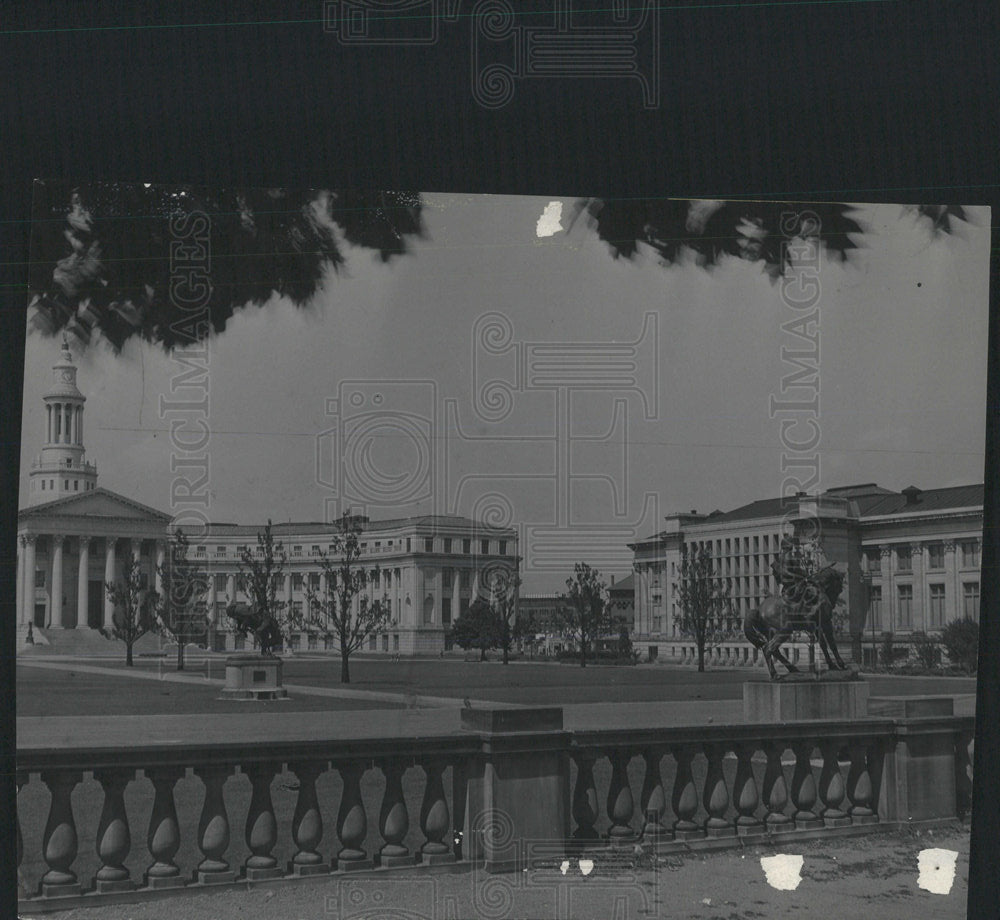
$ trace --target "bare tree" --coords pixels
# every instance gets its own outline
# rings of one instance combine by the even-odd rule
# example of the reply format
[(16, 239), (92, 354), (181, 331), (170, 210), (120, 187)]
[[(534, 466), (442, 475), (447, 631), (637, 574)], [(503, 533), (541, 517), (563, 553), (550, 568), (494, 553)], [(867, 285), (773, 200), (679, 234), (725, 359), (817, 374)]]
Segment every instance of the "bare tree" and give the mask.
[(279, 586), (283, 584), (287, 555), (281, 542), (274, 539), (270, 518), (263, 531), (258, 533), (256, 552), (244, 547), (239, 553), (238, 579), (251, 599), (252, 611), (244, 612), (244, 605), (237, 605), (234, 598), (229, 599), (227, 613), (234, 623), (237, 633), (245, 637), (252, 632), (262, 655), (269, 656), (281, 641), (287, 637), (288, 630), (293, 624), (291, 611), (286, 610), (286, 602), (277, 598)]
[(698, 651), (698, 671), (704, 672), (705, 649), (719, 644), (734, 633), (728, 586), (724, 578), (716, 573), (711, 552), (705, 547), (685, 547), (683, 551), (678, 582), (674, 586), (680, 613), (677, 621), (680, 632), (695, 641)]
[(159, 597), (155, 591), (144, 586), (138, 559), (130, 553), (122, 562), (122, 576), (120, 581), (105, 583), (107, 595), (113, 607), (112, 624), (109, 631), (111, 638), (124, 642), (126, 647), (126, 666), (133, 667), (133, 648), (136, 642), (148, 633), (156, 632), (159, 627), (157, 612)]
[[(319, 553), (319, 562), (326, 581), (318, 593), (310, 587), (307, 591), (308, 605), (307, 623), (335, 636), (338, 642), (341, 660), (341, 683), (350, 683), (349, 659), (351, 654), (362, 647), (367, 637), (376, 633), (387, 623), (391, 614), (388, 598), (375, 596), (375, 589), (368, 593), (370, 584), (378, 585), (381, 580), (380, 568), (367, 569), (359, 563), (362, 527), (358, 519), (345, 512), (339, 522), (339, 532), (333, 536), (333, 551), (329, 554)], [(353, 609), (357, 598), (357, 610)]]
[(567, 590), (561, 597), (565, 604), (561, 613), (565, 626), (578, 637), (580, 644), (581, 666), (585, 668), (588, 649), (591, 643), (607, 633), (611, 626), (610, 607), (607, 585), (597, 570), (584, 563), (577, 563), (574, 567), (574, 577), (566, 580)]
[(178, 529), (174, 534), (168, 552), (168, 563), (158, 569), (165, 591), (162, 614), (164, 630), (177, 641), (177, 670), (184, 670), (185, 644), (203, 639), (207, 634), (209, 624), (207, 612), (207, 595), (209, 587), (209, 576), (206, 570), (188, 556), (189, 542), (182, 530)]

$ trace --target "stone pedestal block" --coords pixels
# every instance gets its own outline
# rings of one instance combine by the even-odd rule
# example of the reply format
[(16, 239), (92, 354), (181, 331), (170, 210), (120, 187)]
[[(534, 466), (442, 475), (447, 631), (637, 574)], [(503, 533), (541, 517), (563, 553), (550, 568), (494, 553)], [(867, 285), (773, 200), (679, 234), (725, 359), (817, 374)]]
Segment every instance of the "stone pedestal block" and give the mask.
[(868, 716), (869, 683), (861, 679), (820, 679), (771, 681), (752, 681), (743, 683), (744, 721), (748, 723), (774, 723), (828, 719), (851, 720)]
[(954, 699), (949, 696), (920, 696), (910, 697), (890, 696), (888, 697), (871, 697), (868, 702), (868, 714), (873, 717), (890, 718), (908, 718), (954, 716)]
[(226, 683), (220, 694), (220, 699), (243, 700), (270, 700), (287, 698), (287, 692), (282, 686), (282, 662), (280, 658), (255, 655), (234, 655), (226, 659)]

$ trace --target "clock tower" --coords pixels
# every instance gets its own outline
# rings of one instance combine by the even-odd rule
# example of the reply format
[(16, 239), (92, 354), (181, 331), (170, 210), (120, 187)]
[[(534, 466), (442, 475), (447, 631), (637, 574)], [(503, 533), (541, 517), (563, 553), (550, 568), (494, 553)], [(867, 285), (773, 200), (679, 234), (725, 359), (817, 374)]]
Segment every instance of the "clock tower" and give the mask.
[(85, 397), (76, 386), (76, 368), (64, 335), (60, 358), (53, 367), (53, 384), (44, 396), (46, 433), (44, 445), (30, 472), (29, 506), (95, 489), (97, 473), (95, 464), (86, 462), (83, 438), (83, 421)]

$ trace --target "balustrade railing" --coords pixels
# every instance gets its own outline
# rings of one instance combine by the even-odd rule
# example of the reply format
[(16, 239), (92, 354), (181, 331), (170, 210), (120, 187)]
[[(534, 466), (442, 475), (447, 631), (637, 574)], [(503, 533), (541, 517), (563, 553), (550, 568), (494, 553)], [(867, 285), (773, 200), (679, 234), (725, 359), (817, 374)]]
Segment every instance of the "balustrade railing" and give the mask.
[[(17, 856), (22, 901), (35, 905), (66, 903), (65, 897), (189, 887), (462, 861), (462, 831), (467, 824), (464, 778), (474, 760), (488, 758), (496, 735), (466, 730), (436, 737), (245, 744), (151, 745), (129, 749), (19, 749)], [(971, 802), (973, 717), (889, 719), (559, 732), (564, 758), (561, 780), (570, 806), (563, 832), (567, 854), (593, 848), (710, 846), (780, 835), (856, 832), (873, 824), (925, 818), (923, 801), (936, 796), (934, 817), (963, 815)], [(953, 756), (952, 790), (920, 787), (931, 782), (919, 751), (932, 751), (937, 770)], [(505, 756), (531, 761), (531, 744)], [(145, 828), (144, 850), (134, 844)], [(519, 816), (508, 816), (516, 836)]]

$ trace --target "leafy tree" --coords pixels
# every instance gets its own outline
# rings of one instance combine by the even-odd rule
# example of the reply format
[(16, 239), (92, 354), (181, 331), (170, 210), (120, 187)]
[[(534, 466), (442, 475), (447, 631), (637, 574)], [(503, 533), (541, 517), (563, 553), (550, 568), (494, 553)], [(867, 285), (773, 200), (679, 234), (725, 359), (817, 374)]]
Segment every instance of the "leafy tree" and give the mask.
[(589, 648), (592, 643), (608, 633), (613, 627), (607, 585), (597, 570), (584, 563), (577, 563), (574, 567), (574, 577), (566, 580), (567, 591), (560, 596), (565, 605), (561, 611), (563, 621), (568, 630), (579, 639), (581, 667), (585, 667)]
[(509, 664), (509, 655), (518, 637), (516, 632), (517, 624), (517, 594), (521, 583), (519, 577), (507, 566), (498, 566), (485, 571), (481, 577), (481, 583), (488, 596), (486, 600), (494, 619), (495, 647), (501, 650), (503, 664)]
[(476, 649), (480, 650), (480, 661), (486, 661), (488, 650), (499, 646), (498, 622), (494, 610), (488, 601), (481, 597), (476, 597), (470, 605), (452, 624), (451, 633), (454, 643), (465, 650)]
[(159, 572), (166, 592), (163, 604), (162, 618), (165, 631), (169, 633), (177, 643), (177, 670), (183, 670), (185, 647), (187, 643), (201, 640), (206, 636), (209, 624), (207, 598), (210, 583), (208, 572), (188, 556), (189, 542), (182, 530), (178, 529), (174, 534), (168, 550), (168, 564), (160, 568)]
[[(634, 259), (643, 245), (652, 250), (664, 265), (673, 265), (689, 254), (706, 268), (716, 265), (725, 255), (759, 263), (774, 281), (784, 274), (792, 263), (792, 251), (787, 244), (790, 239), (821, 241), (827, 252), (844, 262), (858, 246), (855, 238), (868, 232), (852, 215), (852, 205), (835, 202), (810, 203), (808, 207), (786, 202), (667, 199), (579, 199), (574, 208), (573, 222), (584, 214), (616, 258)], [(935, 236), (954, 232), (956, 223), (969, 220), (961, 206), (919, 205), (908, 210)]]
[(898, 650), (894, 643), (894, 634), (891, 632), (883, 632), (880, 654), (883, 667), (891, 668), (896, 661)]
[[(339, 532), (333, 535), (333, 550), (329, 555), (320, 551), (319, 562), (326, 581), (321, 591), (307, 590), (309, 613), (308, 624), (319, 628), (326, 634), (335, 636), (339, 646), (341, 661), (341, 683), (350, 683), (349, 656), (362, 647), (368, 636), (379, 632), (390, 618), (389, 599), (370, 597), (368, 593), (369, 585), (380, 585), (381, 573), (379, 568), (367, 569), (358, 562), (361, 553), (360, 538), (363, 531), (360, 521), (346, 512), (339, 519)], [(358, 602), (358, 610), (353, 611), (355, 598)]]
[(133, 646), (145, 635), (159, 630), (158, 611), (159, 597), (155, 591), (144, 586), (139, 561), (132, 553), (123, 560), (121, 568), (122, 576), (118, 582), (106, 582), (105, 589), (113, 607), (112, 625), (109, 630), (111, 638), (124, 642), (126, 647), (126, 666), (133, 667)]
[[(257, 534), (257, 552), (246, 547), (239, 551), (238, 580), (244, 587), (258, 622), (266, 621), (273, 626), (273, 632), (259, 633), (261, 655), (271, 655), (277, 642), (287, 638), (289, 628), (294, 625), (292, 611), (286, 610), (284, 601), (278, 599), (278, 592), (284, 581), (284, 569), (287, 563), (287, 555), (281, 542), (274, 539), (272, 524), (270, 518), (263, 531)], [(233, 618), (234, 626), (237, 633), (245, 638), (254, 630), (250, 620)]]
[[(420, 195), (406, 192), (174, 187), (129, 183), (97, 183), (74, 186), (64, 181), (37, 182), (34, 189), (29, 287), (39, 327), (50, 335), (66, 327), (85, 343), (96, 328), (117, 350), (135, 334), (168, 349), (201, 341), (212, 332), (221, 333), (235, 309), (248, 304), (261, 305), (276, 293), (302, 307), (316, 294), (328, 266), (338, 271), (344, 263), (345, 244), (375, 251), (384, 261), (406, 252), (412, 240), (423, 235)], [(178, 276), (177, 261), (197, 271), (192, 276)], [(182, 308), (204, 302), (207, 313)]]
[(678, 581), (674, 586), (680, 614), (677, 620), (678, 628), (683, 635), (694, 640), (698, 650), (698, 671), (704, 672), (705, 649), (718, 645), (734, 634), (728, 584), (725, 579), (715, 571), (714, 562), (708, 547), (685, 546), (682, 555)]
[(978, 666), (979, 644), (979, 623), (971, 617), (963, 617), (950, 622), (941, 630), (941, 642), (952, 664), (964, 668), (966, 672), (971, 674), (976, 672)]

